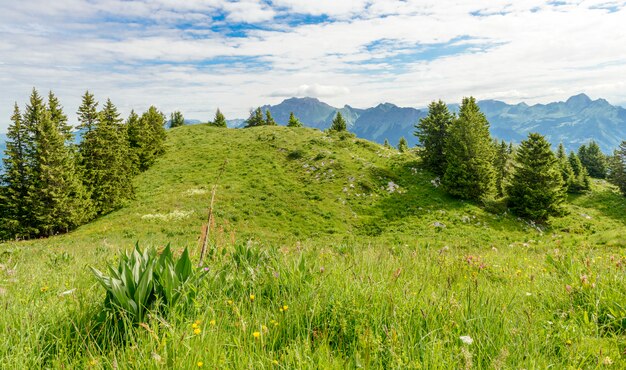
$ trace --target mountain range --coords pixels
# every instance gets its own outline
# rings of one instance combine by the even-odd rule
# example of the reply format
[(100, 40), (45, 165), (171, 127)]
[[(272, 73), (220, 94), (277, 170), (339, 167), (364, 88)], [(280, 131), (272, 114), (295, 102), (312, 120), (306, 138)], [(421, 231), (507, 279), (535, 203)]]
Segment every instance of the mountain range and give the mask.
[[(593, 100), (583, 93), (571, 97), (563, 102), (529, 105), (525, 103), (511, 104), (496, 100), (482, 100), (477, 103), (489, 121), (492, 135), (496, 138), (517, 143), (524, 139), (530, 132), (538, 132), (545, 136), (555, 147), (562, 142), (567, 150), (576, 150), (582, 144), (595, 140), (603, 151), (608, 154), (616, 148), (622, 140), (626, 140), (626, 109), (611, 104), (604, 99)], [(414, 125), (429, 112), (426, 108), (399, 107), (390, 103), (385, 103), (366, 109), (356, 108), (346, 105), (340, 108), (334, 107), (315, 98), (289, 98), (276, 105), (265, 105), (261, 107), (263, 111), (269, 110), (278, 124), (285, 125), (292, 111), (307, 126), (324, 130), (329, 127), (337, 112), (341, 112), (347, 123), (348, 129), (359, 137), (380, 143), (386, 139), (393, 145), (397, 144), (401, 137), (405, 137), (411, 147), (419, 143), (414, 134)], [(229, 127), (244, 127), (245, 119), (233, 119), (228, 121)], [(0, 133), (0, 159), (4, 155), (6, 135)], [(450, 111), (458, 112), (459, 104), (449, 104)], [(198, 124), (200, 120), (185, 120), (185, 124)]]
[[(517, 143), (524, 139), (530, 132), (540, 132), (555, 146), (562, 142), (567, 150), (576, 150), (579, 146), (592, 140), (597, 142), (605, 153), (611, 153), (622, 140), (626, 140), (626, 109), (612, 105), (603, 99), (592, 100), (586, 94), (580, 94), (571, 97), (563, 102), (530, 105), (523, 103), (512, 105), (498, 100), (482, 100), (477, 103), (489, 121), (492, 134), (496, 138)], [(291, 111), (307, 126), (322, 129), (328, 128), (337, 112), (341, 112), (347, 123), (348, 129), (360, 137), (380, 143), (386, 139), (395, 145), (403, 135), (411, 145), (418, 144), (417, 138), (413, 135), (415, 123), (427, 115), (428, 110), (409, 107), (399, 107), (390, 103), (385, 103), (366, 109), (355, 108), (347, 105), (341, 108), (333, 107), (315, 98), (290, 98), (276, 105), (266, 105), (261, 108), (269, 111), (279, 124), (286, 124)], [(458, 112), (459, 104), (449, 104), (450, 111)]]

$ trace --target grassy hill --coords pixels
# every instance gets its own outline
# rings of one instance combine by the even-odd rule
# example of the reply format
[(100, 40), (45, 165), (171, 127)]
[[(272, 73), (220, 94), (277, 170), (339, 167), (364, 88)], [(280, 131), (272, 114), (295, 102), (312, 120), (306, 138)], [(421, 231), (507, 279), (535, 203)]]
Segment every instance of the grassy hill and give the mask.
[[(127, 206), (66, 235), (46, 239), (0, 245), (0, 346), (0, 367), (197, 368), (200, 361), (207, 368), (381, 367), (388, 368), (495, 368), (596, 367), (609, 362), (625, 367), (626, 293), (625, 264), (626, 201), (604, 182), (596, 182), (592, 193), (570, 198), (567, 216), (555, 220), (549, 228), (539, 228), (510, 215), (489, 213), (476, 205), (452, 199), (432, 184), (433, 176), (420, 168), (417, 157), (346, 135), (328, 135), (315, 129), (275, 127), (234, 130), (195, 125), (169, 130), (166, 155), (135, 180), (137, 195)], [(221, 252), (207, 266), (211, 272), (201, 287), (194, 307), (167, 320), (157, 315), (146, 326), (134, 329), (125, 343), (104, 342), (94, 334), (94, 320), (105, 296), (86, 266), (101, 267), (116, 261), (119, 252), (134, 245), (188, 247), (197, 255), (201, 225), (206, 222), (211, 187), (226, 159), (224, 174), (218, 181), (212, 247)], [(190, 324), (200, 320), (201, 334), (193, 334)], [(474, 343), (465, 345), (459, 337), (470, 336)], [(256, 329), (262, 334), (259, 340), (250, 335)], [(245, 267), (232, 261), (248, 260)]]

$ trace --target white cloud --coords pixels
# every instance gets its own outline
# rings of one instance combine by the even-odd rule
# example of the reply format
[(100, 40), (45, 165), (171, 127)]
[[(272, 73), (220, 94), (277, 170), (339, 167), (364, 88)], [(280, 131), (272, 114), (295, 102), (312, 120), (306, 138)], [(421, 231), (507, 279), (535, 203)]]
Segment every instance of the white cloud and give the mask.
[(305, 84), (293, 89), (279, 89), (271, 93), (269, 96), (274, 97), (309, 97), (324, 98), (337, 97), (348, 94), (350, 93), (350, 89), (344, 86), (322, 85), (317, 84), (309, 85)]
[[(532, 103), (562, 100), (579, 91), (617, 103), (626, 101), (624, 82), (618, 77), (626, 75), (626, 2), (578, 1), (555, 7), (539, 0), (478, 2), (468, 0), (454, 1), (420, 0), (344, 1), (274, 0), (272, 8), (260, 0), (231, 1), (209, 0), (174, 1), (71, 0), (55, 1), (36, 0), (6, 3), (0, 17), (0, 132), (5, 131), (14, 101), (24, 104), (32, 87), (57, 92), (72, 119), (85, 89), (93, 90), (102, 101), (109, 96), (125, 112), (155, 104), (167, 112), (180, 108), (188, 118), (209, 119), (219, 105), (229, 118), (246, 117), (248, 107), (277, 102), (287, 96), (316, 96), (336, 106), (347, 104), (364, 107), (387, 101), (407, 106), (425, 106), (430, 100), (440, 98), (453, 102), (466, 95)], [(233, 21), (262, 25), (258, 30), (247, 30), (248, 37), (230, 37), (219, 31)], [(293, 20), (292, 13), (328, 16), (329, 22), (291, 26), (284, 22)], [(455, 53), (427, 45), (449, 44)], [(476, 48), (463, 54), (461, 46)], [(225, 14), (225, 18), (213, 19), (217, 13)], [(183, 23), (195, 27), (175, 27)]]

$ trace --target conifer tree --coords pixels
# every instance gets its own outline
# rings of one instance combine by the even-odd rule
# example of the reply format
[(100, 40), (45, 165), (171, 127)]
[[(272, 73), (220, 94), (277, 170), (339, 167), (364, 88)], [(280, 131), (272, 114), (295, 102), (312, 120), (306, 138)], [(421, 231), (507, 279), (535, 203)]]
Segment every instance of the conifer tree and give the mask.
[(573, 184), (576, 180), (576, 177), (572, 168), (572, 166), (565, 152), (564, 146), (560, 142), (557, 152), (556, 156), (561, 173), (563, 184), (564, 190), (567, 192), (573, 191)]
[(464, 199), (478, 200), (488, 198), (493, 195), (495, 183), (495, 172), (493, 167), (494, 153), (492, 142), (489, 131), (489, 123), (484, 115), (480, 110), (473, 97), (463, 99), (460, 109), (458, 118), (454, 119), (449, 129), (446, 137), (444, 150), (446, 161), (446, 167), (442, 182), (443, 187), (452, 195)]
[(293, 112), (290, 112), (290, 115), (289, 120), (287, 126), (290, 127), (301, 127), (303, 126), (301, 122), (296, 118)]
[(134, 167), (142, 172), (148, 169), (156, 160), (160, 156), (165, 153), (165, 144), (166, 133), (164, 128), (165, 120), (165, 115), (152, 105), (138, 120), (135, 118), (131, 121), (129, 116), (128, 127), (128, 139), (134, 160), (136, 161)]
[(446, 135), (448, 129), (452, 123), (454, 115), (450, 113), (447, 106), (442, 100), (430, 102), (428, 115), (420, 120), (415, 126), (416, 130), (415, 134), (418, 138), (423, 149), (422, 156), (424, 166), (437, 175), (443, 175), (446, 167), (446, 157), (444, 153)]
[(98, 113), (97, 109), (98, 103), (95, 99), (93, 94), (89, 93), (89, 91), (86, 91), (82, 98), (82, 103), (77, 112), (78, 116), (79, 124), (77, 128), (82, 131), (83, 137), (88, 135), (93, 129), (95, 125), (98, 118)]
[[(37, 122), (35, 137), (34, 179), (31, 183), (31, 190), (28, 196), (33, 214), (33, 224), (37, 230), (37, 234), (50, 236), (55, 233), (69, 230), (85, 222), (92, 216), (90, 199), (83, 185), (76, 167), (76, 162), (72, 150), (65, 144), (72, 139), (71, 133), (65, 124), (65, 116), (60, 105), (51, 92), (49, 102), (53, 105), (40, 111), (41, 115)], [(53, 120), (52, 113), (56, 114)]]
[(385, 138), (383, 145), (386, 148), (391, 149), (391, 146), (387, 138)]
[(270, 126), (276, 126), (277, 124), (273, 118), (269, 110), (266, 110), (266, 118), (264, 124)]
[(522, 141), (515, 158), (515, 169), (510, 183), (507, 189), (509, 208), (516, 214), (534, 221), (541, 222), (547, 221), (549, 217), (562, 215), (564, 211), (562, 205), (565, 198), (561, 173), (558, 161), (551, 150), (550, 145), (541, 134), (531, 133), (526, 140)]
[(569, 186), (569, 192), (574, 193), (585, 191), (590, 189), (591, 185), (589, 176), (586, 169), (582, 164), (578, 156), (574, 152), (570, 152), (568, 159), (571, 166), (574, 177)]
[(141, 151), (141, 146), (144, 142), (140, 139), (144, 127), (141, 126), (140, 118), (134, 110), (131, 111), (125, 123), (126, 131), (126, 136), (128, 139), (129, 152), (129, 156), (131, 164), (131, 171), (133, 175), (135, 175), (140, 172), (139, 169), (139, 155)]
[(511, 173), (512, 167), (512, 148), (511, 144), (507, 144), (503, 139), (499, 144), (496, 140), (494, 143), (495, 153), (494, 159), (495, 181), (495, 186), (498, 197), (503, 197), (505, 194), (506, 184)]
[(398, 144), (397, 149), (398, 147), (399, 152), (403, 153), (407, 151), (409, 149), (407, 141), (404, 137), (401, 137)]
[(29, 147), (28, 149), (31, 134), (28, 130), (22, 119), (19, 107), (16, 102), (14, 108), (14, 112), (11, 118), (12, 122), (8, 129), (7, 136), (5, 155), (3, 159), (4, 168), (4, 172), (1, 177), (3, 186), (2, 187), (2, 219), (0, 219), (0, 232), (5, 236), (21, 238), (29, 235), (30, 231), (28, 227), (31, 212), (26, 201), (29, 191), (29, 185), (32, 179), (32, 173), (29, 159), (27, 158)]
[(619, 147), (614, 152), (613, 156), (610, 157), (609, 162), (609, 181), (618, 187), (621, 193), (626, 197), (626, 141), (622, 141)]
[(259, 106), (256, 110), (252, 110), (250, 111), (250, 115), (246, 122), (245, 128), (255, 127), (264, 125), (265, 122), (262, 111), (260, 107)]
[(48, 96), (48, 109), (52, 123), (56, 126), (58, 132), (60, 132), (64, 137), (66, 142), (72, 142), (74, 138), (72, 131), (72, 127), (68, 123), (68, 118), (63, 112), (62, 108), (58, 99), (51, 90)]
[(225, 117), (222, 113), (219, 108), (216, 111), (214, 119), (211, 123), (212, 126), (219, 127), (227, 127), (227, 123)]
[(578, 155), (583, 166), (586, 168), (589, 175), (594, 178), (604, 178), (606, 175), (606, 160), (605, 156), (601, 151), (598, 145), (595, 141), (591, 141), (588, 146), (584, 145), (579, 148), (579, 153)]
[(134, 189), (132, 185), (132, 166), (128, 143), (127, 129), (123, 124), (115, 105), (108, 99), (99, 115), (95, 125), (89, 138), (91, 142), (88, 146), (92, 152), (82, 156), (87, 175), (85, 182), (92, 196), (93, 203), (98, 214), (105, 214), (122, 206), (123, 202), (134, 195)]
[(171, 113), (170, 118), (170, 128), (172, 128), (179, 127), (184, 125), (184, 118), (183, 114), (179, 111), (175, 111)]
[(335, 117), (332, 122), (331, 126), (328, 131), (342, 132), (347, 130), (347, 125), (343, 117), (342, 116), (341, 112), (338, 111)]

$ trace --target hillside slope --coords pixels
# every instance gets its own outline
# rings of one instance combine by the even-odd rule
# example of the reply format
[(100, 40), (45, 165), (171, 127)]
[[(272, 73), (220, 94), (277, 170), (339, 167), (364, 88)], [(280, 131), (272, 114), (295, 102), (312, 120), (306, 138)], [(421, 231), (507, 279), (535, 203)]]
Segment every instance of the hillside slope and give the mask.
[[(431, 183), (432, 175), (418, 168), (418, 158), (348, 135), (331, 135), (309, 128), (264, 127), (236, 130), (194, 125), (168, 131), (167, 152), (151, 169), (135, 178), (136, 198), (125, 207), (65, 235), (45, 239), (0, 244), (0, 368), (197, 368), (202, 364), (208, 368), (462, 368), (473, 364), (478, 368), (594, 368), (603, 361), (624, 368), (623, 336), (626, 254), (626, 200), (603, 182), (595, 182), (591, 193), (570, 198), (567, 217), (556, 219), (550, 229), (541, 230), (505, 213), (491, 214), (475, 205), (453, 199)], [(217, 191), (211, 247), (222, 252), (204, 262), (207, 273), (191, 306), (165, 318), (154, 312), (147, 323), (131, 328), (127, 342), (102, 337), (98, 328), (104, 295), (87, 266), (103, 269), (137, 241), (143, 246), (163, 246), (170, 241), (177, 252), (187, 246), (197, 262), (200, 227), (205, 222), (211, 188), (224, 161), (228, 160)], [(470, 336), (474, 344), (468, 346), (460, 339)]]

